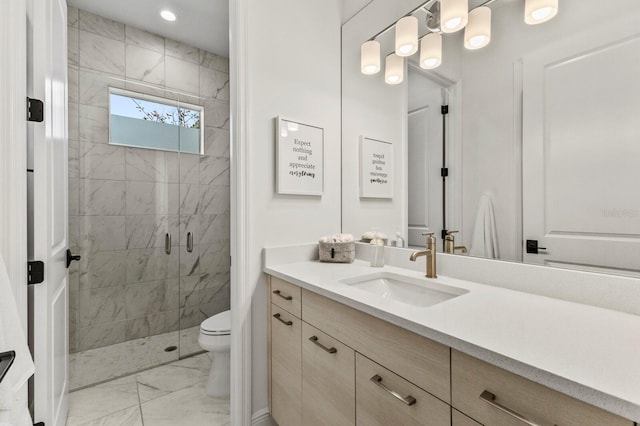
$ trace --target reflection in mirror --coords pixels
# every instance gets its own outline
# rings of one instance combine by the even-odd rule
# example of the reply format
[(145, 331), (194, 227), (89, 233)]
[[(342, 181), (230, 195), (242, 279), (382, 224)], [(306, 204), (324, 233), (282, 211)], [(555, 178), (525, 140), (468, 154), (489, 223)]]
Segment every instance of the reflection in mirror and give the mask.
[[(608, 7), (605, 21), (602, 14), (602, 3), (594, 0), (559, 0), (556, 17), (536, 26), (525, 22), (525, 1), (497, 0), (487, 4), (491, 11), (490, 43), (479, 49), (465, 48), (465, 31), (442, 34), (442, 65), (430, 71), (419, 68), (420, 52), (406, 59), (407, 75), (403, 84), (394, 87), (384, 83), (384, 68), (375, 76), (364, 75), (351, 62), (359, 63), (359, 45), (425, 2), (404, 0), (399, 2), (372, 2), (343, 26), (343, 124), (343, 169), (349, 183), (350, 141), (357, 132), (371, 134), (370, 127), (388, 134), (406, 160), (402, 164), (406, 174), (404, 197), (394, 198), (394, 207), (345, 200), (350, 194), (343, 186), (343, 225), (357, 228), (356, 218), (363, 213), (384, 231), (393, 235), (401, 224), (408, 232), (409, 244), (423, 245), (414, 235), (427, 227), (439, 234), (441, 230), (458, 231), (453, 246), (465, 246), (471, 255), (627, 275), (640, 276), (640, 198), (633, 187), (640, 179), (640, 143), (640, 120), (636, 120), (640, 109), (640, 30), (634, 21), (640, 14), (640, 1), (620, 0)], [(382, 57), (394, 51), (394, 30), (377, 37)], [(428, 33), (429, 14), (421, 10), (415, 14), (419, 19), (419, 38)], [(444, 125), (434, 106), (444, 99), (450, 108)], [(363, 102), (378, 96), (394, 103), (396, 111), (404, 111), (400, 119), (389, 105)], [(448, 181), (443, 188), (439, 169), (448, 168)], [(389, 117), (383, 129), (370, 118)], [(445, 160), (442, 164), (442, 129), (445, 133)], [(471, 11), (486, 2), (469, 0)]]

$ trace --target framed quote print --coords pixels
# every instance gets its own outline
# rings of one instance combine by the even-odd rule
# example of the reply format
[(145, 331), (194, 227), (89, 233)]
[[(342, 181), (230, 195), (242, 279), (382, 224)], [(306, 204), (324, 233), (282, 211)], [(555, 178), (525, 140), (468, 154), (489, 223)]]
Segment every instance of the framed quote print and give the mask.
[(361, 135), (360, 140), (360, 197), (365, 198), (376, 198), (391, 199), (393, 196), (393, 144), (388, 142), (372, 139)]

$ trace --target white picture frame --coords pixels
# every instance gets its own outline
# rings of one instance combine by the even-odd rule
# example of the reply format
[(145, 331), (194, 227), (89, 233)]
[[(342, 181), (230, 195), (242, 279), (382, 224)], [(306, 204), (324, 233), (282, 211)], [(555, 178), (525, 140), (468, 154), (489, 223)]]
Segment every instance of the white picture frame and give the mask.
[(360, 198), (392, 199), (394, 183), (393, 176), (394, 169), (393, 156), (393, 144), (389, 142), (374, 139), (363, 136), (360, 136), (359, 175), (360, 179)]
[(297, 195), (322, 196), (324, 188), (324, 128), (277, 116), (276, 121), (276, 189), (277, 194)]

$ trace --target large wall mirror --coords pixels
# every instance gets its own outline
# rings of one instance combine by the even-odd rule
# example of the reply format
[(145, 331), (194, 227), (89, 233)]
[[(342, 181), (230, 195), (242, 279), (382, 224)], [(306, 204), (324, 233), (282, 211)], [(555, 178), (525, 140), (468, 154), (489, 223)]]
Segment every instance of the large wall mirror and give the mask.
[[(343, 25), (342, 53), (343, 97), (343, 230), (357, 235), (375, 227), (392, 236), (400, 231), (411, 244), (422, 245), (421, 233), (428, 229), (437, 233), (439, 250), (444, 248), (442, 230), (456, 231), (455, 253), (640, 277), (640, 124), (640, 3), (636, 0), (597, 1), (593, 0), (558, 0), (558, 14), (552, 19), (536, 25), (525, 24), (525, 0), (469, 0), (469, 11), (484, 5), (490, 9), (490, 44), (478, 49), (465, 48), (464, 30), (442, 34), (441, 66), (427, 70), (420, 67), (420, 51), (406, 58), (400, 84), (385, 83), (385, 58), (395, 50), (395, 22), (410, 13), (417, 18), (419, 38), (433, 31), (440, 3), (436, 0), (374, 0)], [(393, 199), (381, 200), (358, 196), (358, 138), (363, 134), (393, 143), (396, 178)], [(361, 70), (361, 45), (374, 37), (380, 43), (381, 71), (367, 76)], [(448, 105), (448, 114), (442, 115), (442, 105)]]

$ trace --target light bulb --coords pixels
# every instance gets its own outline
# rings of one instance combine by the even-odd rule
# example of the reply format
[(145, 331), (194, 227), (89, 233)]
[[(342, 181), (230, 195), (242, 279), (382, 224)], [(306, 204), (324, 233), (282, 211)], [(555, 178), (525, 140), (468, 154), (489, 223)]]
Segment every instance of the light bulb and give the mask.
[(476, 8), (469, 13), (469, 18), (468, 23), (465, 29), (464, 40), (465, 49), (478, 49), (488, 45), (491, 39), (491, 9), (485, 6)]
[(420, 67), (424, 69), (432, 69), (437, 67), (441, 64), (442, 58), (442, 35), (438, 33), (430, 33), (423, 37), (421, 41), (420, 63)]
[(388, 84), (398, 84), (403, 81), (404, 67), (404, 62), (403, 58), (393, 53), (387, 56), (385, 66), (385, 82)]
[(440, 0), (441, 12), (441, 20), (442, 24), (441, 29), (443, 33), (450, 33), (458, 31), (465, 27), (468, 21), (468, 0)]
[(375, 74), (380, 71), (380, 45), (378, 41), (374, 40), (370, 40), (362, 44), (361, 49), (361, 72), (366, 75), (370, 75)]
[(525, 5), (525, 22), (530, 25), (540, 24), (553, 18), (558, 13), (558, 0), (526, 0)]
[(161, 10), (160, 13), (161, 17), (167, 21), (168, 21), (172, 22), (177, 20), (175, 13), (172, 12), (172, 11), (164, 9), (165, 10)]
[(403, 57), (413, 55), (418, 49), (418, 19), (413, 16), (407, 16), (402, 18), (396, 23), (395, 30), (395, 54)]

